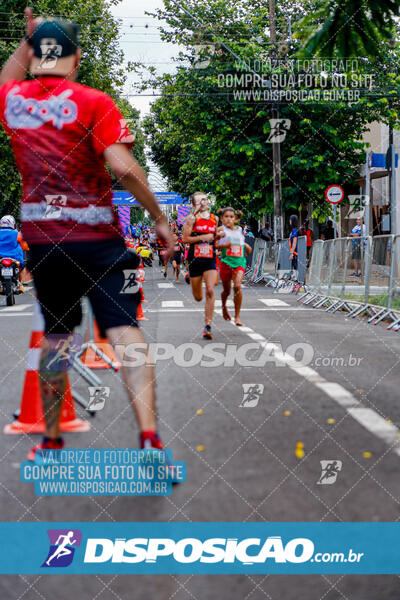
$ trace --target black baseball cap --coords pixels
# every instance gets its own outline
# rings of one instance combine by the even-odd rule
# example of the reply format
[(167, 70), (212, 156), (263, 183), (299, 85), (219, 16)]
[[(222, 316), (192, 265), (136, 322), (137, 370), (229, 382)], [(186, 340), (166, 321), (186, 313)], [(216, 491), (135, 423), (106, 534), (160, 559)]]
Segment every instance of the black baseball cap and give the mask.
[(34, 56), (41, 59), (43, 55), (48, 53), (43, 51), (43, 46), (51, 46), (56, 45), (61, 47), (57, 49), (57, 55), (60, 59), (75, 54), (79, 46), (79, 25), (61, 18), (48, 18), (40, 23), (36, 28), (30, 40), (34, 52)]

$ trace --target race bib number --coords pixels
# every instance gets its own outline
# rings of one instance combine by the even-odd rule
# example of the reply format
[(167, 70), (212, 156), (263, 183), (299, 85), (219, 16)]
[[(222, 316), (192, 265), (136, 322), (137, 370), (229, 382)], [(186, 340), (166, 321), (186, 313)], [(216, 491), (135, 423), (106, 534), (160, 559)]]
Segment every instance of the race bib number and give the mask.
[(243, 255), (243, 246), (241, 245), (231, 245), (227, 250), (226, 255), (232, 257), (242, 257)]
[(167, 251), (164, 249), (159, 251), (160, 256), (164, 256), (165, 255)]
[(213, 247), (209, 244), (196, 244), (194, 250), (194, 254), (195, 258), (212, 258), (213, 256)]

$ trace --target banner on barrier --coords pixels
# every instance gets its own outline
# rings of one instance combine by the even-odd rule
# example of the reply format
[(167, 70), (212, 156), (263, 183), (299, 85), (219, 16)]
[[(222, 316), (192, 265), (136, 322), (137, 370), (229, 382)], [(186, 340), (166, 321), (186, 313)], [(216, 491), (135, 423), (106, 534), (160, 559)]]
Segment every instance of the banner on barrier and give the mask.
[(190, 210), (189, 206), (181, 205), (179, 205), (177, 211), (177, 224), (182, 226), (184, 222), (186, 217), (190, 212)]
[(122, 231), (123, 235), (127, 235), (129, 231), (130, 219), (130, 207), (128, 206), (118, 206), (118, 213), (120, 226)]

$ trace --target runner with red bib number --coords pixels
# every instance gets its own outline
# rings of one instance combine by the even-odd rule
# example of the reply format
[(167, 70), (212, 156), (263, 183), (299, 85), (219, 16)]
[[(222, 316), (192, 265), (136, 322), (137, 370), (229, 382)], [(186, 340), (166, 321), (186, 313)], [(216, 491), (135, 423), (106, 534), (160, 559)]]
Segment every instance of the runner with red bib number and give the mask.
[(206, 291), (205, 314), (205, 327), (203, 333), (204, 339), (212, 339), (211, 327), (215, 302), (214, 288), (217, 280), (215, 240), (217, 234), (218, 218), (209, 212), (209, 200), (203, 192), (195, 192), (192, 197), (193, 213), (187, 216), (183, 230), (183, 242), (189, 244), (188, 258), (190, 282), (194, 299), (199, 302), (203, 299), (202, 283), (204, 279)]
[(243, 325), (240, 319), (240, 312), (242, 301), (242, 291), (241, 287), (246, 265), (246, 258), (252, 251), (251, 246), (245, 243), (245, 239), (241, 227), (235, 225), (236, 221), (240, 221), (242, 214), (240, 211), (236, 211), (231, 207), (226, 207), (218, 211), (221, 217), (223, 233), (224, 237), (217, 242), (217, 248), (221, 249), (221, 254), (220, 275), (223, 286), (223, 290), (221, 294), (222, 308), (223, 319), (231, 321), (231, 317), (227, 308), (226, 303), (231, 291), (231, 285), (233, 281), (234, 293), (235, 323), (238, 327)]

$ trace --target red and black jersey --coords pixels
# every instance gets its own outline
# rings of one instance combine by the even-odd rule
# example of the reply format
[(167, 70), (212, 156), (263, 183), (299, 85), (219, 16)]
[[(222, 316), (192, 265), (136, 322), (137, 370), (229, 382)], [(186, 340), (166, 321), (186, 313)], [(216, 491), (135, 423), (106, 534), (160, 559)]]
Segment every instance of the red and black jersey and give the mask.
[[(215, 238), (212, 242), (206, 242), (190, 243), (188, 255), (188, 260), (191, 261), (195, 259), (211, 259), (215, 258)], [(192, 229), (191, 236), (200, 236), (208, 234), (212, 234), (215, 236), (217, 229), (217, 217), (211, 213), (208, 219), (197, 217)]]

